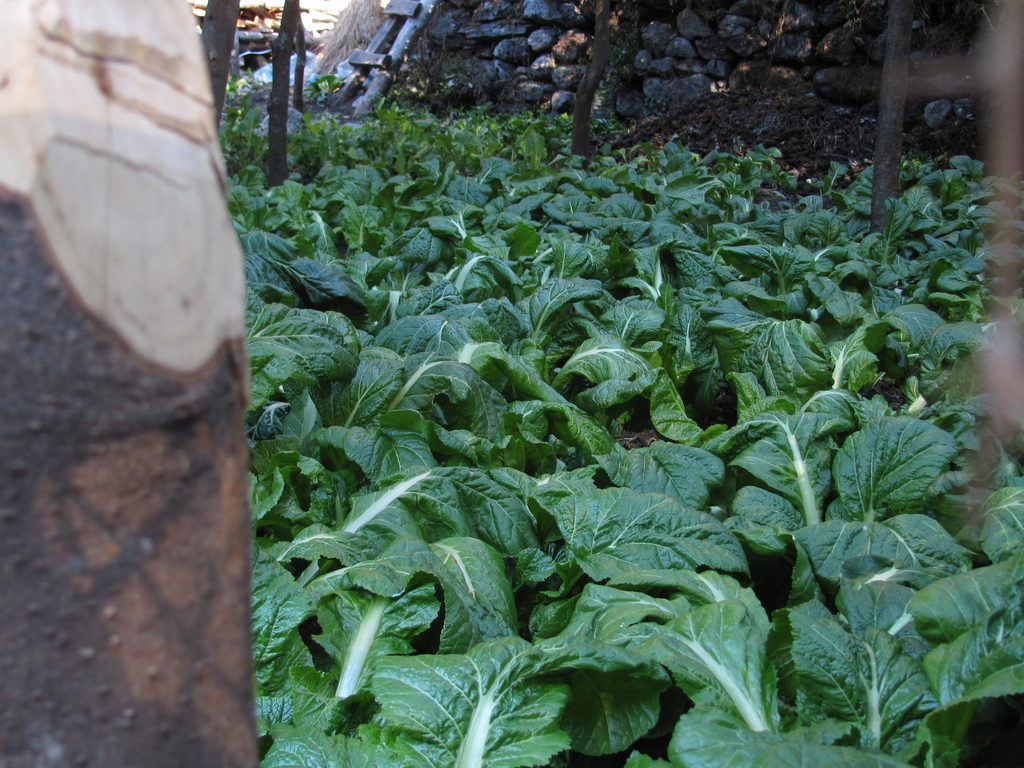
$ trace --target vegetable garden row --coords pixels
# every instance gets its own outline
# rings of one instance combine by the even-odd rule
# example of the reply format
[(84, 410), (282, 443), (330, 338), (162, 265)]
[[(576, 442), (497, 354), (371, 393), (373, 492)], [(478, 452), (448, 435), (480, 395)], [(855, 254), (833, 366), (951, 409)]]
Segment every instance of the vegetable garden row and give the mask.
[(385, 108), (360, 129), (309, 124), (292, 139), (293, 165), (305, 179), (267, 190), (258, 160), (254, 113), (233, 113), (223, 131), (232, 180), (231, 207), (247, 256), (254, 552), (254, 640), (259, 716), (266, 768), (599, 766), (717, 768), (805, 766), (936, 767), (983, 764), (998, 733), (1019, 726), (1024, 675), (1024, 474), (1011, 452), (1000, 457), (979, 522), (963, 514), (983, 408), (971, 358), (984, 342), (986, 183), (976, 160), (904, 164), (905, 196), (890, 207), (884, 233), (868, 234), (870, 173), (839, 189), (840, 167), (801, 198), (770, 152), (699, 157), (675, 146), (598, 158), (586, 169), (566, 154), (564, 122), (477, 114), (447, 122)]

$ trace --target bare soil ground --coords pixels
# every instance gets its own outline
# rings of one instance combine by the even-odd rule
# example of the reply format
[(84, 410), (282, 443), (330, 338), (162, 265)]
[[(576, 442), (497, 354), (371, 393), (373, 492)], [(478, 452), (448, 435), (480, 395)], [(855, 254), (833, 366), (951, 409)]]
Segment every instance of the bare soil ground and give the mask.
[[(823, 176), (833, 161), (846, 165), (855, 173), (869, 164), (874, 152), (875, 128), (875, 107), (841, 107), (812, 94), (810, 85), (801, 81), (755, 91), (734, 89), (707, 93), (688, 103), (676, 106), (659, 115), (643, 119), (630, 129), (603, 139), (616, 148), (627, 148), (649, 141), (655, 148), (673, 140), (702, 155), (714, 149), (741, 154), (759, 145), (778, 148), (782, 154), (781, 163), (802, 181)], [(908, 130), (905, 135), (904, 152), (928, 158), (939, 158), (962, 154), (980, 157), (978, 118), (949, 118), (937, 129), (932, 129), (916, 118), (924, 106), (912, 104), (908, 109)]]

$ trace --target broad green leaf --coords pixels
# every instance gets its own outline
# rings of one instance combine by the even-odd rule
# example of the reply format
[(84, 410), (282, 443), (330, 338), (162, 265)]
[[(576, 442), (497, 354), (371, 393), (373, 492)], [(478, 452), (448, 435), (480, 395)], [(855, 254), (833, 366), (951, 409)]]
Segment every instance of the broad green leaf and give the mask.
[(791, 612), (789, 617), (793, 637), (791, 650), (798, 682), (798, 709), (804, 722), (810, 724), (829, 717), (854, 724), (859, 732), (861, 746), (894, 754), (911, 741), (923, 716), (934, 707), (935, 702), (919, 660), (905, 654), (899, 641), (883, 631), (869, 630), (865, 637), (858, 638), (846, 631), (835, 619), (813, 617), (801, 612)]
[(314, 393), (318, 404), (318, 409), (323, 417), (326, 426), (354, 427), (368, 425), (374, 417), (385, 409), (402, 387), (402, 363), (395, 359), (363, 356), (353, 376), (330, 382), (330, 387)]
[(1009, 487), (995, 491), (986, 501), (980, 513), (983, 520), (983, 529), (981, 537), (981, 547), (993, 563), (1024, 551), (1024, 487)]
[(994, 565), (941, 579), (921, 589), (909, 603), (918, 632), (932, 643), (948, 643), (982, 623), (988, 615), (1004, 610), (1009, 604), (1013, 594), (1013, 586), (1024, 579), (1024, 556), (1017, 557)]
[(280, 725), (271, 730), (275, 742), (260, 764), (261, 768), (398, 768), (398, 763), (387, 758), (380, 747), (357, 739), (340, 736), (329, 736), (307, 727)]
[(395, 598), (362, 593), (354, 590), (342, 591), (324, 598), (317, 609), (317, 617), (323, 632), (315, 636), (317, 641), (332, 657), (338, 668), (335, 698), (345, 699), (355, 695), (366, 683), (370, 666), (378, 659), (392, 654), (408, 654), (414, 651), (410, 641), (428, 628), (437, 615), (439, 608), (432, 585), (426, 585), (407, 592)]
[(824, 344), (820, 331), (813, 325), (797, 320), (778, 320), (750, 311), (734, 299), (729, 298), (717, 306), (704, 309), (707, 326), (713, 337), (725, 373), (748, 372), (756, 375), (768, 395), (782, 395), (800, 402), (814, 392), (827, 387), (831, 369), (825, 354)]
[(263, 555), (257, 555), (253, 573), (252, 640), (254, 667), (261, 694), (270, 694), (280, 692), (288, 666), (294, 658), (296, 650), (305, 651), (297, 631), (300, 624), (313, 613), (313, 604), (310, 596), (283, 567)]
[(695, 709), (680, 718), (669, 747), (669, 757), (674, 768), (749, 768), (754, 765), (769, 768), (869, 768), (910, 768), (909, 764), (891, 757), (850, 747), (818, 743), (812, 739), (814, 734), (805, 730), (786, 733), (756, 732), (737, 727), (730, 719), (717, 712)]
[(593, 579), (602, 580), (636, 569), (685, 568), (707, 566), (727, 571), (745, 572), (747, 566), (739, 542), (714, 518), (708, 514), (689, 509), (678, 501), (661, 494), (644, 494), (621, 488), (595, 490), (586, 495), (566, 494), (556, 489), (540, 488), (535, 496), (553, 516), (564, 537), (568, 552)]
[(344, 377), (354, 372), (355, 360), (354, 329), (343, 315), (309, 309), (294, 309), (278, 304), (267, 304), (251, 294), (247, 303), (247, 347), (250, 363), (251, 408), (261, 406), (286, 384), (308, 386), (321, 377)]
[(970, 561), (968, 552), (957, 544), (949, 534), (933, 519), (920, 515), (902, 515), (888, 519), (883, 523), (868, 523), (834, 520), (803, 528), (793, 534), (795, 539), (806, 553), (817, 578), (832, 589), (837, 588), (847, 562), (870, 556), (885, 567), (919, 570), (933, 569), (939, 573), (952, 574), (966, 569)]
[(693, 443), (700, 437), (702, 430), (694, 420), (688, 415), (678, 390), (664, 371), (659, 371), (649, 391), (651, 423), (660, 434), (668, 439), (682, 443)]
[(802, 413), (794, 416), (763, 416), (758, 420), (775, 427), (769, 433), (736, 456), (729, 464), (741, 467), (773, 490), (781, 494), (800, 509), (806, 526), (819, 523), (823, 517), (821, 505), (830, 485), (828, 466), (832, 445), (830, 439), (822, 434), (827, 429), (827, 420), (816, 414)]
[(411, 409), (426, 413), (443, 402), (447, 405), (446, 426), (457, 428), (464, 426), (480, 436), (493, 440), (500, 438), (503, 433), (502, 414), (507, 406), (506, 401), (468, 365), (454, 360), (434, 359), (425, 354), (412, 356), (407, 359), (404, 375), (404, 382), (387, 404), (388, 410)]
[(651, 625), (650, 632), (643, 645), (636, 647), (642, 653), (649, 653), (675, 675), (688, 695), (702, 702), (711, 702), (730, 711), (751, 731), (775, 731), (779, 728), (775, 675), (765, 656), (766, 623), (752, 615), (745, 604), (730, 600), (701, 606), (681, 616), (665, 626)]
[(437, 462), (429, 448), (427, 425), (418, 414), (406, 411), (392, 411), (381, 416), (378, 420), (380, 426), (352, 427), (348, 429), (331, 427), (314, 434), (313, 441), (324, 449), (340, 451), (345, 457), (355, 462), (372, 483), (380, 483), (399, 475), (406, 476), (419, 470), (434, 468)]
[(659, 441), (647, 447), (625, 451), (602, 458), (601, 463), (615, 484), (642, 493), (661, 493), (677, 499), (687, 506), (694, 508), (706, 508), (709, 502), (711, 489), (718, 486), (724, 480), (724, 467), (720, 459), (707, 451), (697, 448)]
[(926, 493), (929, 487), (947, 467), (956, 450), (953, 438), (945, 431), (928, 423), (910, 418), (898, 417), (881, 419), (870, 423), (845, 441), (833, 460), (833, 474), (839, 496), (838, 506), (830, 507), (830, 514), (870, 523), (900, 514), (918, 514), (924, 512)]
[(464, 651), (487, 639), (517, 635), (517, 620), (516, 605), (505, 571), (504, 561), (496, 550), (478, 539), (465, 537), (444, 539), (429, 545), (440, 565), (437, 571), (444, 594), (445, 619), (439, 642), (439, 651), (446, 653)]
[(553, 325), (574, 303), (600, 298), (604, 292), (596, 282), (578, 279), (568, 280), (553, 277), (537, 289), (524, 304), (523, 308), (530, 320), (533, 338), (539, 342), (555, 333)]
[(408, 765), (429, 768), (514, 768), (545, 765), (551, 756), (569, 747), (569, 738), (558, 726), (558, 719), (569, 696), (565, 685), (532, 677), (531, 646), (517, 637), (481, 643), (465, 655), (423, 655), (407, 658), (391, 658), (381, 661), (372, 683), (387, 729), (394, 732), (394, 743)]

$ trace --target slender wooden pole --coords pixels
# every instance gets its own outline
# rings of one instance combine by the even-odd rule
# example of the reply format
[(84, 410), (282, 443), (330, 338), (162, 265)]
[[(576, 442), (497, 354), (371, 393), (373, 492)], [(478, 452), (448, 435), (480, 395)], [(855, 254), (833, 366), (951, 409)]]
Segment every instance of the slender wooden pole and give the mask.
[(585, 75), (576, 92), (574, 106), (571, 150), (573, 154), (589, 157), (591, 153), (591, 128), (592, 110), (597, 90), (603, 77), (609, 59), (610, 39), (610, 0), (596, 0), (595, 15), (595, 33), (591, 58)]
[(218, 123), (222, 114), (228, 79), (231, 72), (231, 53), (234, 46), (237, 23), (239, 15), (239, 0), (209, 0), (206, 9), (202, 29), (203, 44), (208, 59), (210, 78), (214, 101), (214, 113)]
[(268, 130), (268, 182), (270, 186), (277, 186), (284, 182), (288, 175), (287, 148), (287, 124), (289, 100), (290, 60), (299, 18), (299, 0), (286, 0), (282, 14), (279, 32), (272, 45), (273, 67), (273, 77), (268, 108), (269, 123)]
[(913, 0), (890, 0), (890, 5), (886, 35), (886, 50), (883, 68), (878, 117), (874, 161), (871, 215), (871, 230), (878, 233), (884, 228), (886, 200), (900, 196), (900, 160), (903, 136), (903, 125), (907, 88), (908, 58), (913, 17)]

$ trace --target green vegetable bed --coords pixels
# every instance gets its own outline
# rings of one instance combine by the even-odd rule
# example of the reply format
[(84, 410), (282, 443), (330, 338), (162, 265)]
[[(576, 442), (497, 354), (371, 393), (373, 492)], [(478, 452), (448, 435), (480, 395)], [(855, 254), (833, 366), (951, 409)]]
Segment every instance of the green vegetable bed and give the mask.
[(964, 516), (965, 496), (984, 408), (971, 359), (985, 337), (987, 184), (973, 159), (904, 165), (905, 195), (889, 207), (884, 233), (868, 234), (869, 176), (837, 189), (842, 168), (816, 183), (820, 193), (798, 198), (770, 152), (698, 157), (676, 146), (595, 160), (588, 170), (565, 154), (566, 124), (524, 117), (437, 119), (386, 109), (362, 129), (307, 125), (292, 141), (293, 164), (306, 179), (269, 190), (256, 168), (251, 115), (236, 113), (225, 130), (234, 218), (246, 252), (250, 356), (255, 670), (265, 768), (602, 766), (707, 768), (1000, 765), (998, 736), (1020, 731), (1024, 662), (1024, 478), (1014, 452), (999, 457), (982, 521)]

